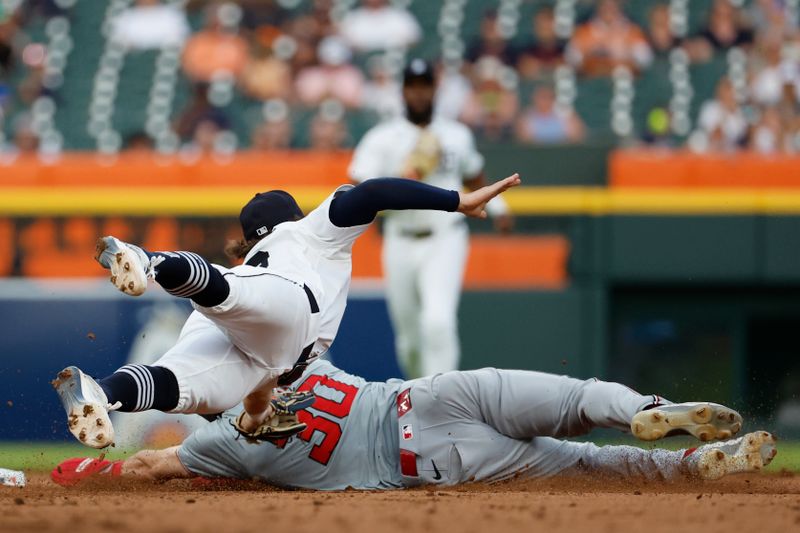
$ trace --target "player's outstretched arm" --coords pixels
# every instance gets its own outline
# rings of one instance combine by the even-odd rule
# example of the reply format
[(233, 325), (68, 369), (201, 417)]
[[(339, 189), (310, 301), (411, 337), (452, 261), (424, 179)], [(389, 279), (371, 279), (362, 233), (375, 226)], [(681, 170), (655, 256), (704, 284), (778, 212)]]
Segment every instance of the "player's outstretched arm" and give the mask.
[(516, 173), (504, 179), (490, 185), (485, 186), (473, 191), (459, 193), (459, 202), (458, 211), (472, 217), (481, 218), (486, 218), (488, 215), (485, 209), (487, 203), (491, 200), (510, 188), (520, 185), (521, 181), (519, 174)]
[(370, 223), (382, 210), (403, 210), (414, 209), (447, 211), (452, 212), (459, 211), (470, 216), (480, 217), (486, 202), (509, 188), (519, 184), (519, 178), (517, 174), (499, 182), (470, 193), (462, 194), (456, 191), (448, 190), (405, 178), (378, 178), (368, 180), (347, 191), (340, 194), (332, 201), (329, 212), (330, 221), (338, 227), (351, 227)]

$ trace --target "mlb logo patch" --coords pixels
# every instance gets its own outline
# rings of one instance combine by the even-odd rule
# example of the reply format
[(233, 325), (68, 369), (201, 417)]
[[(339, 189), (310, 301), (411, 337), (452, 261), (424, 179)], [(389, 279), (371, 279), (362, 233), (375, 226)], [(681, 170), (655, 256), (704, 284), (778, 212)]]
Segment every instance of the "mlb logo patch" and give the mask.
[(397, 410), (398, 418), (401, 417), (412, 409), (412, 406), (410, 398), (410, 389), (407, 389), (398, 394), (397, 399)]
[(411, 424), (407, 424), (402, 426), (402, 436), (404, 440), (409, 440), (413, 438), (413, 431), (412, 426)]

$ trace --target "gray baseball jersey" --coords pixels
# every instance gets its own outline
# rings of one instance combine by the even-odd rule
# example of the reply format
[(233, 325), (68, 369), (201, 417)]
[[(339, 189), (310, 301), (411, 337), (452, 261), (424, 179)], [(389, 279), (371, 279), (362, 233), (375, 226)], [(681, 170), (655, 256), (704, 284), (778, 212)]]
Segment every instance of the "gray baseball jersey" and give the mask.
[(227, 413), (223, 418), (193, 433), (180, 448), (178, 454), (184, 466), (197, 475), (212, 477), (259, 478), (279, 486), (328, 489), (333, 490), (350, 487), (368, 489), (400, 487), (402, 483), (398, 463), (397, 418), (394, 400), (402, 382), (396, 379), (386, 383), (370, 382), (342, 371), (325, 360), (315, 360), (292, 386), (294, 390), (313, 390), (318, 397), (313, 406), (298, 415), (309, 427), (297, 437), (276, 443), (266, 442), (255, 444), (247, 443), (230, 424), (235, 415)]
[(597, 426), (627, 430), (634, 414), (656, 399), (652, 396), (643, 396), (620, 384), (534, 372), (492, 369), (447, 373), (411, 381), (368, 382), (334, 367), (328, 361), (315, 361), (296, 384), (297, 389), (314, 390), (319, 399), (301, 417), (310, 427), (289, 442), (250, 444), (239, 438), (230, 424), (231, 416), (206, 426), (189, 437), (179, 449), (178, 456), (186, 468), (197, 475), (212, 477), (258, 478), (280, 486), (332, 490), (348, 488), (381, 489), (412, 486), (425, 483), (449, 485), (471, 481), (498, 481), (512, 476), (543, 477), (578, 468), (611, 474), (636, 475), (652, 478), (673, 478), (681, 473), (681, 453), (618, 446), (600, 448), (589, 442), (577, 443), (558, 439), (586, 433)]

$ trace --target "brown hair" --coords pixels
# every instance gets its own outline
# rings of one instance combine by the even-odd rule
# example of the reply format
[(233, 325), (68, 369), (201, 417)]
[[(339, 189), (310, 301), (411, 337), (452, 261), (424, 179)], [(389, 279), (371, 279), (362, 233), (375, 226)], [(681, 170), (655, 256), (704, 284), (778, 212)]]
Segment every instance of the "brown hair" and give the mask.
[(234, 240), (230, 239), (226, 244), (224, 248), (224, 253), (232, 260), (236, 261), (244, 258), (249, 252), (261, 239), (254, 239), (248, 240), (242, 239)]

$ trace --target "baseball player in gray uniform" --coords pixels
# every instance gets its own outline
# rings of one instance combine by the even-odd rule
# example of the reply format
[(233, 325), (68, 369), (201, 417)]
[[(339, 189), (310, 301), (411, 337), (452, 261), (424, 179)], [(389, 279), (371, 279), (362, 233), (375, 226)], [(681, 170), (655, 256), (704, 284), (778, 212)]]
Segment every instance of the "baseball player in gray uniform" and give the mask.
[[(457, 313), (469, 248), (469, 235), (465, 217), (457, 213), (409, 210), (404, 212), (387, 213), (384, 226), (383, 263), (388, 308), (394, 331), (398, 361), (407, 378), (429, 375), (459, 369), (460, 351), (457, 322)], [(464, 124), (434, 115), (435, 80), (432, 65), (421, 59), (412, 59), (403, 75), (403, 95), (407, 115), (385, 121), (368, 131), (355, 149), (349, 171), (352, 181), (359, 183), (384, 175), (400, 176), (453, 190), (475, 190), (485, 185), (484, 157), (477, 151), (472, 133)], [(496, 197), (486, 207), (499, 230), (508, 231), (511, 227), (510, 213), (502, 197)]]
[(67, 486), (93, 475), (119, 475), (161, 479), (185, 477), (260, 479), (278, 486), (325, 490), (402, 488), (425, 484), (452, 485), (469, 481), (499, 481), (513, 476), (542, 477), (581, 471), (666, 481), (691, 475), (713, 480), (731, 473), (759, 470), (775, 456), (775, 440), (764, 430), (738, 438), (680, 451), (646, 450), (629, 446), (598, 446), (589, 442), (570, 442), (561, 438), (586, 434), (597, 426), (631, 432), (642, 440), (654, 440), (676, 433), (688, 433), (702, 440), (729, 439), (743, 426), (740, 415), (727, 407), (709, 402), (672, 404), (658, 396), (639, 394), (621, 384), (534, 372), (487, 368), (475, 371), (451, 372), (409, 381), (370, 382), (342, 371), (323, 359), (313, 362), (293, 387), (316, 393), (315, 404), (299, 414), (309, 427), (292, 439), (254, 444), (241, 437), (232, 426), (233, 412), (193, 433), (181, 446), (159, 451), (143, 451), (121, 462), (78, 457), (64, 462), (51, 475), (56, 482)]
[(291, 384), (311, 361), (325, 352), (334, 340), (345, 309), (351, 274), (352, 244), (384, 209), (412, 209), (458, 211), (468, 216), (486, 217), (485, 204), (508, 188), (521, 184), (517, 174), (468, 194), (399, 178), (380, 178), (357, 186), (347, 185), (339, 188), (305, 217), (294, 199), (284, 191), (259, 192), (242, 210), (240, 217), (244, 239), (237, 244), (235, 255), (244, 259), (244, 264), (231, 268), (214, 265), (192, 252), (150, 252), (111, 236), (99, 240), (96, 259), (110, 271), (112, 283), (121, 291), (134, 296), (144, 293), (151, 278), (173, 296), (191, 299), (194, 309), (174, 346), (152, 365), (125, 365), (111, 375), (96, 381), (74, 365), (63, 370), (53, 383), (67, 414), (70, 432), (86, 445), (100, 449), (113, 443), (115, 434), (107, 411), (115, 409), (126, 412), (154, 409), (174, 413), (218, 414), (243, 402), (244, 410), (235, 425), (242, 434), (255, 438), (280, 438), (305, 429), (295, 413), (314, 398), (310, 393), (272, 398), (274, 386)]

